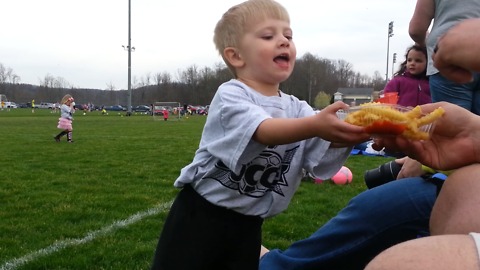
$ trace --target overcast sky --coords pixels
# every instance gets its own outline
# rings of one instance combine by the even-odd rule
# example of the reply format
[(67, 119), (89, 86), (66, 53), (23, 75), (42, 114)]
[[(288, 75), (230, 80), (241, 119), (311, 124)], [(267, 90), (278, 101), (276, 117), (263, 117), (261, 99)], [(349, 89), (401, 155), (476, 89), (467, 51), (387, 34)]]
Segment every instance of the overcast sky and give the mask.
[[(38, 85), (47, 74), (64, 79), (76, 88), (88, 88), (105, 89), (112, 85), (119, 89), (127, 89), (128, 73), (128, 52), (121, 47), (128, 44), (128, 0), (0, 0), (0, 63), (14, 71), (20, 78), (20, 82)], [(371, 76), (377, 71), (385, 77), (387, 61), (387, 40), (388, 23), (394, 20), (394, 36), (390, 38), (389, 69), (388, 73), (391, 77), (393, 52), (397, 53), (396, 71), (399, 62), (403, 61), (406, 48), (413, 44), (408, 34), (408, 24), (417, 0), (277, 0), (289, 10), (298, 59), (308, 52), (319, 57), (333, 60), (342, 59), (352, 64), (354, 71)], [(169, 72), (175, 79), (179, 71), (194, 65), (198, 67), (213, 67), (222, 61), (215, 49), (212, 39), (214, 26), (223, 13), (232, 6), (243, 0), (131, 0), (131, 42), (135, 50), (132, 54), (132, 82), (150, 74)]]

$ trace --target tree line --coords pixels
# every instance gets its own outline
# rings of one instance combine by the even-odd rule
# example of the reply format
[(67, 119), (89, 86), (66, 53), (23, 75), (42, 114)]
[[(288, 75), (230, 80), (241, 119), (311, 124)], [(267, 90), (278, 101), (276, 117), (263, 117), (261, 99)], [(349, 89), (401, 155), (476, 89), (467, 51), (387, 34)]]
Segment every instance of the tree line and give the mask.
[[(212, 67), (200, 67), (193, 65), (183, 70), (179, 70), (175, 80), (171, 73), (163, 72), (152, 74), (147, 74), (140, 78), (132, 77), (132, 105), (150, 104), (156, 101), (163, 102), (178, 102), (182, 104), (204, 105), (209, 104), (219, 85), (233, 77), (224, 63), (219, 63)], [(290, 78), (281, 84), (280, 88), (283, 92), (294, 95), (308, 102), (313, 106), (315, 98), (319, 95), (331, 96), (340, 88), (373, 88), (376, 92), (384, 88), (385, 80), (377, 70), (373, 77), (353, 71), (353, 65), (344, 60), (334, 60), (323, 58), (307, 53), (302, 57), (296, 60), (295, 68)], [(96, 105), (127, 105), (129, 94), (128, 90), (117, 90), (113, 84), (107, 84), (107, 89), (89, 89), (74, 87), (65, 79), (47, 74), (37, 85), (25, 84), (21, 83), (20, 77), (11, 69), (0, 63), (0, 94), (5, 94), (9, 100), (19, 103), (26, 103), (34, 99), (38, 102), (56, 102), (66, 93), (72, 94), (79, 103), (92, 103)]]

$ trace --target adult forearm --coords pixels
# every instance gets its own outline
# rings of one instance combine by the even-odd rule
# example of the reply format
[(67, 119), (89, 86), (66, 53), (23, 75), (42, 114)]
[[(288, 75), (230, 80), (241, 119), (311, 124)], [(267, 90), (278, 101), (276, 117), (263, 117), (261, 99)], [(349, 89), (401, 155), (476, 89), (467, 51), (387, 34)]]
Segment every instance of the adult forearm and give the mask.
[(435, 55), (435, 64), (440, 67), (449, 66), (453, 66), (470, 71), (480, 71), (480, 48), (479, 44), (480, 40), (480, 19), (469, 19), (471, 20), (466, 20), (460, 23), (448, 31), (438, 42), (437, 47), (437, 51)]
[(422, 23), (427, 24), (426, 27), (421, 26), (420, 27), (418, 22), (415, 22), (418, 20), (412, 20), (410, 23), (409, 30), (409, 34), (413, 41), (417, 44), (421, 46), (426, 46), (426, 40), (428, 28), (429, 24), (425, 22)]
[(425, 41), (427, 34), (428, 29), (434, 16), (435, 8), (435, 2), (432, 0), (417, 0), (417, 3), (409, 25), (409, 34), (413, 41), (421, 46), (425, 46)]

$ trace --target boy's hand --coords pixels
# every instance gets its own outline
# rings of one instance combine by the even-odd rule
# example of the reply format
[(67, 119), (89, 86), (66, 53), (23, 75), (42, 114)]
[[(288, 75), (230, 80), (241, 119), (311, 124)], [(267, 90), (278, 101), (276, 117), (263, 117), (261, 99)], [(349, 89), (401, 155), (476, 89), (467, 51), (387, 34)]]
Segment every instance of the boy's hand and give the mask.
[(318, 137), (333, 143), (332, 147), (339, 147), (352, 146), (370, 139), (370, 134), (365, 132), (365, 128), (346, 123), (346, 122), (338, 118), (336, 111), (343, 109), (347, 109), (348, 105), (340, 101), (338, 101), (328, 106), (315, 115), (316, 121), (315, 129)]
[(285, 144), (316, 137), (332, 142), (332, 147), (341, 147), (352, 146), (370, 139), (370, 135), (365, 132), (365, 128), (349, 124), (338, 118), (336, 112), (340, 109), (345, 109), (349, 106), (342, 102), (336, 102), (321, 111), (315, 115), (301, 118), (271, 118), (264, 121), (260, 124), (253, 135), (253, 139), (258, 142), (265, 145), (276, 145)]

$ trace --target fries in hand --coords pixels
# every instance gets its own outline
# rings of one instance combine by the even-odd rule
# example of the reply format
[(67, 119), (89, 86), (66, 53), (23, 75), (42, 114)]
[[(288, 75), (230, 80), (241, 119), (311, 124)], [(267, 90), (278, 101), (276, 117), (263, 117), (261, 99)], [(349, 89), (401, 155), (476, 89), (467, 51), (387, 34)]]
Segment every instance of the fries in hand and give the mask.
[(346, 122), (351, 124), (365, 127), (367, 132), (376, 135), (400, 135), (413, 140), (425, 140), (429, 139), (430, 133), (432, 131), (434, 122), (442, 116), (445, 112), (443, 108), (438, 108), (428, 114), (422, 113), (420, 105), (413, 108), (408, 108), (394, 104), (372, 103), (363, 104), (357, 107), (351, 108), (345, 118)]

